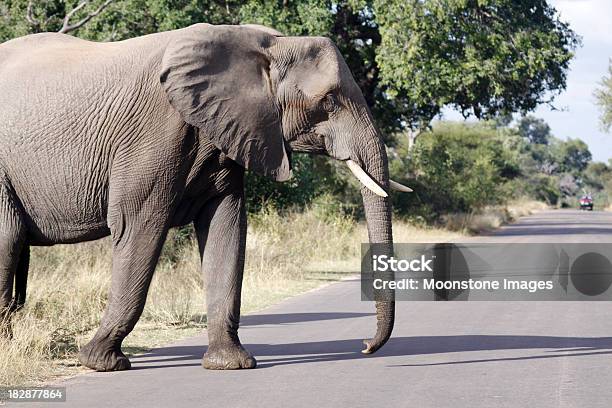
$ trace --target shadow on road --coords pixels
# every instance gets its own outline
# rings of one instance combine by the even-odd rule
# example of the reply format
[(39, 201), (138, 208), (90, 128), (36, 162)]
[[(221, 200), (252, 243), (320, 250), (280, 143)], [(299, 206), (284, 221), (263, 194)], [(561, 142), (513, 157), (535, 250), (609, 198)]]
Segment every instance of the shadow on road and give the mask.
[[(396, 337), (391, 339), (386, 346), (374, 355), (366, 356), (360, 353), (362, 346), (361, 339), (354, 339), (284, 344), (247, 344), (246, 347), (259, 359), (258, 368), (267, 368), (280, 365), (372, 358), (427, 355), (449, 353), (504, 350), (528, 350), (541, 349), (542, 354), (525, 356), (478, 359), (455, 360), (444, 362), (392, 365), (390, 367), (424, 366), (480, 363), (502, 361), (512, 361), (582, 356), (604, 354), (612, 354), (612, 337), (593, 338), (589, 337), (513, 336), (515, 335), (459, 335), (457, 336), (430, 336)], [(146, 369), (185, 366), (197, 366), (205, 350), (204, 346), (178, 346), (156, 349), (149, 353), (132, 358), (133, 369)], [(156, 365), (150, 363), (165, 363)]]
[(321, 312), (319, 313), (296, 313), (274, 314), (262, 314), (242, 316), (240, 320), (240, 327), (242, 328), (252, 326), (271, 324), (286, 324), (306, 322), (354, 318), (361, 317), (372, 316), (372, 313), (364, 313), (346, 312), (342, 313), (328, 312)]

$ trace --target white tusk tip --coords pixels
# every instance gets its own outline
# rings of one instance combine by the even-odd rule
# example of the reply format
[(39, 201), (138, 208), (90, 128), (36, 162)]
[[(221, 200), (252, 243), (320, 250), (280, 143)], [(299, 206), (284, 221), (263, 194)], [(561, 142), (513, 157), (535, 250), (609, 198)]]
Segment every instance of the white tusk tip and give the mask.
[(404, 192), (413, 192), (413, 189), (410, 188), (392, 180), (390, 180), (390, 188), (397, 191)]

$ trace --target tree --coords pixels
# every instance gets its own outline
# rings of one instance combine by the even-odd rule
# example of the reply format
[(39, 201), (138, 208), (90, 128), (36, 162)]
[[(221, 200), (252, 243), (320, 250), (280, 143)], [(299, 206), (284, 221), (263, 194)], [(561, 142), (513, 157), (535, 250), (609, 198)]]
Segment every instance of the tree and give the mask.
[(612, 167), (607, 166), (604, 162), (591, 162), (586, 169), (584, 173), (585, 182), (592, 190), (599, 191), (607, 188), (605, 187), (612, 182)]
[(573, 175), (566, 173), (561, 176), (558, 183), (560, 192), (562, 196), (567, 197), (574, 196), (579, 190), (579, 183), (577, 179)]
[(551, 130), (548, 124), (542, 119), (530, 115), (522, 118), (518, 121), (517, 129), (520, 135), (532, 144), (539, 144), (546, 145), (549, 143), (549, 139), (551, 135)]
[(501, 114), (532, 111), (539, 103), (552, 103), (554, 96), (566, 88), (566, 75), (573, 52), (580, 40), (567, 24), (559, 20), (556, 10), (543, 0), (373, 0), (373, 9), (382, 39), (376, 59), (380, 67), (382, 83), (389, 86), (389, 95), (401, 108), (402, 117), (406, 123), (417, 127), (427, 123), (439, 113), (443, 106), (449, 105), (459, 109), (466, 117), (472, 114), (479, 118), (491, 118)]
[[(78, 13), (88, 5), (89, 1), (87, 0), (83, 0), (69, 12), (65, 16), (62, 21), (62, 27), (57, 31), (60, 33), (66, 34), (79, 29), (89, 22), (93, 18), (97, 16), (115, 0), (106, 0), (97, 8), (89, 12), (84, 17), (73, 23), (71, 23), (71, 19)], [(37, 20), (32, 19), (31, 13), (33, 2), (30, 0), (28, 6), (27, 13), (28, 21), (31, 23), (37, 23)]]
[(600, 84), (600, 88), (597, 89), (594, 94), (596, 99), (596, 102), (601, 111), (600, 121), (602, 129), (607, 132), (609, 132), (612, 126), (612, 60), (610, 60), (610, 64), (608, 70), (608, 76), (603, 78)]
[[(504, 189), (505, 183), (518, 177), (520, 173), (516, 156), (503, 142), (498, 130), (485, 123), (474, 124), (436, 123), (432, 130), (426, 131), (419, 137), (407, 160), (400, 155), (391, 159), (390, 169), (392, 176), (416, 188), (417, 194), (394, 196), (394, 207), (396, 211), (411, 214), (415, 213), (413, 206), (420, 206), (429, 212), (421, 211), (421, 215), (430, 218), (445, 212), (454, 211), (470, 212), (491, 204), (497, 204), (509, 197)], [(411, 168), (414, 177), (403, 174), (406, 168)]]
[(592, 155), (588, 148), (588, 145), (580, 139), (569, 139), (566, 141), (559, 141), (556, 147), (557, 162), (560, 163), (560, 170), (563, 172), (571, 173), (575, 175), (580, 173), (586, 169), (592, 158)]
[(68, 26), (72, 26), (95, 14), (82, 24), (69, 30), (70, 34), (87, 39), (99, 41), (116, 41), (160, 31), (184, 27), (199, 22), (207, 22), (215, 24), (239, 24), (238, 11), (244, 2), (233, 0), (220, 1), (208, 0), (179, 0), (175, 1), (159, 0), (31, 0), (6, 0), (0, 3), (0, 41), (5, 41), (18, 36), (47, 31), (59, 31), (63, 29), (65, 17), (71, 13)]
[(0, 41), (23, 35), (48, 31), (55, 31), (67, 34), (77, 30), (102, 13), (112, 3), (117, 0), (84, 0), (72, 1), (50, 0), (46, 1), (26, 0), (8, 0), (0, 6)]

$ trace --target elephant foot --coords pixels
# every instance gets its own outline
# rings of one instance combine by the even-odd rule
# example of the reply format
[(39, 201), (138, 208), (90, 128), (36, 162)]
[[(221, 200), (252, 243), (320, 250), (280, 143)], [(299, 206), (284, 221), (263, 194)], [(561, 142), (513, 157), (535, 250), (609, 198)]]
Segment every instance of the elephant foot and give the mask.
[(232, 344), (225, 346), (209, 347), (202, 360), (202, 366), (207, 369), (216, 370), (225, 370), (246, 369), (255, 368), (257, 364), (255, 358), (239, 344), (237, 345)]
[(79, 360), (82, 365), (100, 372), (127, 370), (131, 368), (131, 364), (129, 360), (122, 352), (119, 346), (113, 346), (106, 344), (103, 342), (95, 342), (92, 340), (79, 351)]

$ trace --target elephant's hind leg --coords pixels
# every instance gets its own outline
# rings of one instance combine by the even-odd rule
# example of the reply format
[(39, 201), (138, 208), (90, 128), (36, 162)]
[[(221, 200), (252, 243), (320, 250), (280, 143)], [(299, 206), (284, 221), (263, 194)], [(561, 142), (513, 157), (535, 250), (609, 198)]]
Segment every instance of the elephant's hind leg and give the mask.
[[(11, 336), (10, 319), (12, 312), (22, 306), (25, 299), (25, 284), (27, 277), (27, 272), (29, 256), (29, 249), (25, 244), (26, 236), (22, 210), (10, 186), (6, 180), (0, 179), (0, 335)], [(15, 288), (15, 296), (13, 296), (13, 288)]]

